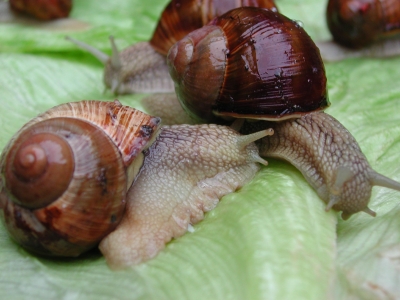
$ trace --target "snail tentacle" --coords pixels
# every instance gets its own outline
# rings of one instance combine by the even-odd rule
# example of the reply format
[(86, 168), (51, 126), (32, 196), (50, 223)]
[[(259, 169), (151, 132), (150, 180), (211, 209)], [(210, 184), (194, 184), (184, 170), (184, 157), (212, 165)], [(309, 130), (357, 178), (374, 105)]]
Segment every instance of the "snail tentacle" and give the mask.
[(369, 174), (370, 180), (372, 185), (386, 187), (391, 189), (400, 191), (400, 183), (385, 176), (374, 171), (370, 171)]
[(122, 63), (119, 54), (120, 56), (120, 53), (116, 44), (113, 36), (111, 36), (109, 37), (112, 49), (111, 62), (112, 67), (116, 69), (120, 69), (122, 67)]
[(351, 179), (355, 175), (349, 167), (345, 166), (340, 166), (335, 170), (336, 176), (336, 178), (334, 182), (330, 188), (330, 192), (329, 201), (325, 209), (327, 211), (328, 211), (335, 205), (339, 202), (340, 202), (340, 196), (343, 192), (343, 190), (345, 183)]
[(66, 36), (65, 39), (75, 44), (76, 45), (80, 48), (88, 52), (98, 59), (99, 61), (105, 65), (109, 59), (109, 56), (103, 52), (98, 49), (95, 48), (90, 45), (75, 39), (69, 36)]

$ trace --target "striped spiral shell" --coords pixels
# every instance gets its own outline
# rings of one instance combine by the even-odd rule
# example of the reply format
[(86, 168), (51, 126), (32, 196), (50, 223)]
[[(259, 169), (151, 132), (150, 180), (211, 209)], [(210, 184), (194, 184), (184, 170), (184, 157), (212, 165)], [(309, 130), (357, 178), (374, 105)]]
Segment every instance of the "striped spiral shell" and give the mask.
[(123, 105), (118, 102), (81, 101), (57, 106), (40, 115), (26, 124), (11, 140), (3, 152), (0, 162), (1, 177), (0, 186), (0, 205), (3, 209), (5, 224), (14, 240), (29, 250), (43, 255), (76, 256), (98, 244), (100, 240), (117, 226), (124, 212), (127, 192), (133, 181), (143, 161), (142, 150), (146, 148), (158, 129), (160, 119)]

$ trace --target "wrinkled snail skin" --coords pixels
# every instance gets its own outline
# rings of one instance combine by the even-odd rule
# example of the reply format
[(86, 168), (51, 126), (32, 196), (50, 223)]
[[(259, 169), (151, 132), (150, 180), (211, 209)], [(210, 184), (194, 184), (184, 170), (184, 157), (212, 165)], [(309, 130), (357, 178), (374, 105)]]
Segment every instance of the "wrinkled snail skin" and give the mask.
[[(83, 101), (64, 104), (51, 109), (26, 124), (11, 140), (4, 150), (0, 162), (0, 204), (4, 223), (11, 237), (20, 245), (32, 252), (49, 256), (77, 256), (101, 243), (100, 248), (112, 268), (123, 268), (150, 259), (163, 249), (166, 242), (182, 235), (194, 224), (203, 219), (203, 213), (214, 208), (222, 196), (238, 189), (252, 178), (259, 168), (258, 164), (268, 164), (258, 154), (258, 150), (253, 142), (274, 132), (269, 129), (243, 136), (229, 127), (214, 125), (194, 125), (160, 126), (160, 119), (115, 102)], [(111, 232), (117, 228), (113, 234), (104, 239)]]
[(86, 51), (98, 58), (105, 66), (103, 77), (105, 86), (115, 94), (146, 93), (159, 93), (174, 92), (174, 87), (173, 82), (170, 78), (165, 58), (169, 49), (174, 43), (182, 38), (193, 30), (201, 27), (206, 24), (215, 17), (233, 8), (243, 6), (253, 6), (262, 7), (277, 11), (276, 7), (273, 0), (233, 0), (229, 1), (223, 0), (172, 0), (166, 7), (149, 42), (142, 42), (132, 45), (125, 49), (119, 52), (113, 38), (111, 38), (112, 54), (110, 56), (91, 46), (67, 36), (67, 39)]
[(257, 146), (250, 142), (263, 136), (272, 134), (272, 130), (264, 130), (254, 135), (241, 136), (229, 127), (203, 124), (204, 125), (185, 125), (163, 126), (159, 135), (151, 147), (144, 152), (145, 160), (139, 176), (129, 192), (126, 213), (120, 225), (100, 243), (99, 247), (111, 268), (117, 269), (142, 262), (152, 258), (165, 247), (165, 243), (181, 236), (195, 224), (203, 219), (204, 213), (213, 209), (221, 197), (238, 189), (248, 182), (259, 169), (258, 163), (267, 164), (259, 157)]
[[(239, 8), (221, 16), (208, 25), (191, 33), (171, 48), (168, 57), (171, 76), (175, 83), (176, 94), (185, 111), (193, 117), (194, 122), (215, 121), (216, 117), (253, 119), (240, 131), (246, 133), (265, 128), (274, 128), (275, 135), (258, 143), (261, 156), (282, 158), (290, 162), (300, 170), (310, 184), (327, 204), (326, 210), (333, 209), (343, 212), (344, 220), (359, 210), (375, 215), (367, 206), (373, 184), (400, 190), (400, 184), (372, 170), (354, 138), (336, 119), (321, 111), (329, 105), (327, 97), (325, 72), (319, 52), (306, 33), (293, 22), (275, 12), (251, 8)], [(272, 51), (264, 44), (272, 40), (274, 46)], [(254, 122), (254, 119), (267, 120), (264, 122)], [(274, 76), (257, 76), (270, 73)], [(204, 84), (210, 78), (214, 78), (208, 84)], [(267, 35), (268, 39), (263, 40), (263, 34)], [(274, 30), (268, 31), (270, 25)], [(295, 81), (298, 73), (299, 81)]]
[(334, 61), (352, 57), (388, 57), (400, 54), (400, 3), (396, 0), (330, 0), (328, 4), (326, 14), (327, 24), (335, 43), (329, 42), (323, 42), (317, 43), (321, 51), (322, 57), (327, 61)]
[(278, 158), (288, 161), (298, 169), (318, 195), (327, 205), (325, 210), (333, 209), (337, 211), (342, 211), (342, 218), (347, 220), (352, 214), (363, 211), (375, 217), (375, 212), (371, 211), (367, 206), (370, 200), (372, 187), (376, 185), (391, 188), (400, 191), (400, 183), (382, 175), (373, 170), (361, 150), (356, 140), (342, 124), (330, 115), (322, 112), (314, 112), (300, 118), (279, 122), (246, 122), (240, 132), (246, 133), (265, 128), (273, 128), (275, 135), (257, 142), (261, 156)]
[(166, 64), (165, 57), (153, 49), (148, 42), (141, 42), (124, 49), (120, 52), (117, 47), (113, 37), (111, 35), (110, 40), (112, 48), (112, 54), (110, 56), (91, 46), (70, 37), (65, 38), (95, 56), (105, 66), (103, 76), (104, 84), (106, 88), (111, 90), (112, 93), (117, 95), (135, 93), (161, 93), (173, 91), (173, 84), (169, 76), (168, 69)]

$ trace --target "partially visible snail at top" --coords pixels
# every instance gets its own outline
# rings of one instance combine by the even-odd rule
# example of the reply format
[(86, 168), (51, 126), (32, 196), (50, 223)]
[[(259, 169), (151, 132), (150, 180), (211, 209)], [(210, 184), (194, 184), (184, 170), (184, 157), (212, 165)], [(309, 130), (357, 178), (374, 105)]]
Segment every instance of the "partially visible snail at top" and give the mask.
[(162, 13), (152, 37), (149, 42), (139, 42), (119, 52), (113, 37), (110, 37), (112, 52), (110, 56), (82, 42), (69, 37), (66, 38), (96, 57), (105, 65), (103, 77), (104, 84), (112, 93), (117, 94), (169, 92), (173, 92), (174, 89), (173, 84), (168, 74), (168, 68), (166, 64), (166, 56), (170, 47), (176, 42), (192, 31), (201, 27), (206, 24), (216, 16), (220, 15), (233, 8), (244, 6), (253, 6), (266, 8), (277, 11), (274, 0), (171, 0)]
[[(335, 119), (322, 111), (329, 105), (326, 83), (325, 69), (317, 47), (305, 31), (295, 22), (278, 13), (257, 8), (248, 7), (235, 9), (219, 17), (200, 29), (194, 31), (178, 42), (169, 50), (168, 59), (171, 76), (175, 83), (176, 94), (183, 109), (178, 106), (176, 96), (170, 95), (168, 99), (175, 107), (177, 114), (189, 113), (194, 122), (218, 122), (218, 118), (229, 119), (253, 119), (242, 126), (242, 132), (251, 132), (259, 129), (272, 127), (275, 133), (272, 137), (258, 141), (261, 156), (281, 158), (288, 161), (298, 168), (326, 205), (326, 210), (334, 209), (342, 212), (343, 219), (347, 219), (355, 212), (363, 211), (375, 217), (375, 213), (368, 208), (372, 186), (378, 185), (400, 190), (400, 183), (379, 174), (372, 169), (353, 136)], [(152, 103), (153, 98), (145, 98), (147, 110), (162, 114), (161, 108), (169, 113), (163, 104)]]
[(68, 17), (71, 11), (72, 7), (72, 0), (37, 0), (33, 1), (29, 0), (9, 0), (9, 5), (12, 10), (17, 13), (22, 14), (28, 15), (42, 21), (45, 21)]
[(327, 7), (326, 14), (327, 23), (329, 30), (332, 35), (334, 42), (321, 42), (317, 44), (321, 51), (322, 56), (324, 60), (329, 61), (339, 60), (350, 57), (361, 57), (365, 56), (374, 57), (387, 57), (400, 55), (400, 2), (397, 0), (329, 0)]
[(258, 150), (253, 141), (272, 134), (273, 130), (265, 130), (249, 135), (241, 135), (229, 127), (216, 125), (187, 125), (161, 126), (161, 120), (130, 107), (124, 106), (117, 100), (113, 102), (85, 101), (68, 103), (57, 106), (34, 118), (20, 129), (4, 149), (0, 158), (0, 207), (6, 228), (13, 239), (29, 251), (48, 256), (77, 256), (99, 244), (109, 266), (114, 269), (127, 267), (154, 258), (167, 242), (184, 234), (192, 225), (202, 220), (205, 212), (213, 209), (221, 197), (238, 189), (252, 179), (261, 164), (268, 163), (258, 155)]

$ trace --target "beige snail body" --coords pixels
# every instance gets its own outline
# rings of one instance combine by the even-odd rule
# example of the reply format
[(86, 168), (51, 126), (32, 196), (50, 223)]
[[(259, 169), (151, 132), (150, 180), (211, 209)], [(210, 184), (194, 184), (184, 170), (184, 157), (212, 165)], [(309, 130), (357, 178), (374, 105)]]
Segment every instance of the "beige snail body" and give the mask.
[(176, 42), (192, 31), (203, 26), (215, 17), (233, 8), (244, 6), (253, 6), (266, 8), (277, 11), (277, 9), (273, 0), (182, 0), (171, 0), (163, 12), (154, 31), (153, 35), (149, 42), (142, 42), (132, 45), (125, 49), (119, 52), (113, 38), (111, 38), (112, 54), (110, 57), (98, 50), (86, 44), (69, 37), (67, 38), (76, 44), (80, 47), (96, 56), (105, 66), (103, 79), (106, 87), (110, 89), (112, 93), (119, 94), (142, 93), (173, 92), (174, 88), (168, 72), (165, 58), (170, 47)]
[(11, 140), (4, 150), (0, 162), (1, 179), (0, 184), (0, 206), (6, 228), (13, 239), (29, 251), (48, 256), (77, 256), (101, 243), (101, 250), (112, 268), (121, 268), (147, 260), (155, 256), (171, 238), (183, 235), (191, 225), (201, 221), (204, 213), (214, 208), (222, 196), (238, 189), (251, 179), (257, 171), (259, 163), (267, 164), (258, 154), (258, 150), (253, 141), (273, 133), (270, 129), (244, 136), (228, 127), (216, 125), (194, 125), (160, 126), (160, 119), (116, 102), (84, 101), (62, 104), (51, 109), (28, 122)]
[[(185, 111), (201, 121), (216, 121), (217, 117), (254, 119), (241, 130), (248, 132), (265, 127), (273, 127), (275, 132), (273, 137), (258, 142), (261, 156), (282, 158), (290, 162), (299, 169), (327, 206), (327, 210), (332, 208), (341, 212), (345, 219), (356, 212), (363, 211), (375, 215), (368, 207), (372, 186), (379, 185), (400, 190), (400, 184), (372, 170), (355, 139), (336, 119), (321, 111), (328, 106), (325, 71), (319, 52), (304, 30), (280, 14), (271, 11), (248, 7), (232, 10), (216, 19), (208, 25), (191, 33), (171, 48), (168, 57), (171, 76), (175, 83), (176, 94)], [(256, 119), (280, 122), (254, 122)], [(214, 79), (205, 84), (210, 78)], [(284, 26), (290, 34), (286, 33)]]

